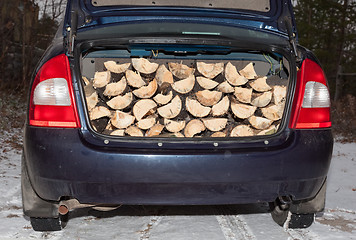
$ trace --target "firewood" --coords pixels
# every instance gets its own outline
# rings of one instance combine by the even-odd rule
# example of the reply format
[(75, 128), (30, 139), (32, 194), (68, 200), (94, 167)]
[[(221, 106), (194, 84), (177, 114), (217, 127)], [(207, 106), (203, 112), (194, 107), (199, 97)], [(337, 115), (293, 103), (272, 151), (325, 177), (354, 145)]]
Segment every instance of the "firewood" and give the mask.
[(184, 135), (182, 133), (178, 132), (174, 133), (164, 133), (160, 135), (160, 137), (173, 138), (184, 138)]
[(220, 83), (217, 88), (217, 89), (223, 93), (233, 93), (234, 91), (234, 87), (232, 87), (227, 81), (223, 81), (225, 82)]
[(228, 97), (229, 96), (225, 96), (222, 100), (212, 107), (212, 115), (215, 116), (221, 116), (227, 113), (228, 110), (230, 106), (230, 101)]
[(254, 99), (253, 99), (251, 104), (254, 106), (259, 107), (263, 107), (267, 106), (270, 102), (272, 98), (272, 92), (268, 91), (270, 92), (266, 92), (262, 94)]
[(155, 77), (157, 80), (159, 86), (160, 86), (165, 82), (172, 84), (173, 82), (173, 76), (171, 72), (164, 66), (166, 65), (162, 65), (157, 69)]
[(120, 110), (124, 109), (130, 105), (133, 99), (133, 96), (131, 92), (129, 92), (122, 96), (117, 96), (113, 98), (109, 101), (108, 100), (107, 105), (111, 108), (116, 110)]
[(248, 81), (248, 79), (243, 76), (240, 75), (237, 71), (236, 67), (234, 66), (229, 62), (228, 62), (225, 68), (225, 77), (226, 79), (230, 84), (234, 86), (238, 86), (246, 84)]
[(287, 90), (285, 86), (274, 86), (273, 89), (273, 95), (274, 103), (277, 104), (278, 104), (285, 101), (286, 95), (286, 90)]
[(249, 88), (235, 87), (234, 92), (234, 94), (237, 99), (238, 100), (243, 103), (251, 103), (252, 91), (253, 91), (252, 88)]
[(277, 132), (277, 128), (273, 125), (268, 128), (268, 129), (260, 131), (257, 135), (269, 135), (273, 134)]
[(227, 119), (225, 118), (208, 118), (206, 119), (202, 119), (203, 123), (204, 123), (205, 127), (211, 131), (215, 132), (223, 130), (226, 126), (227, 122)]
[(118, 130), (114, 130), (114, 131), (110, 133), (110, 135), (117, 136), (125, 136), (125, 130), (123, 129), (116, 129)]
[(185, 125), (186, 125), (185, 121), (175, 121), (168, 119), (164, 119), (164, 124), (166, 129), (170, 132), (175, 133), (179, 132), (184, 129)]
[(203, 77), (197, 77), (196, 79), (198, 83), (202, 88), (210, 90), (211, 89), (215, 88), (219, 83), (210, 79)]
[(154, 117), (147, 117), (149, 118), (142, 119), (136, 123), (137, 127), (139, 127), (141, 129), (145, 130), (149, 129), (155, 125), (156, 123), (156, 118)]
[(88, 105), (88, 111), (92, 111), (99, 101), (97, 92), (93, 92), (90, 96), (86, 97), (87, 107)]
[(127, 70), (125, 73), (126, 79), (127, 79), (127, 83), (131, 86), (135, 88), (139, 88), (146, 85), (146, 83), (145, 83), (140, 75), (140, 73), (136, 73), (131, 70)]
[(142, 131), (138, 128), (135, 126), (132, 126), (128, 127), (125, 131), (125, 133), (131, 136), (136, 137), (142, 137), (144, 136)]
[(156, 92), (158, 87), (156, 79), (154, 79), (146, 86), (144, 86), (140, 88), (133, 91), (133, 94), (138, 97), (141, 98), (151, 98)]
[(111, 76), (110, 71), (105, 71), (103, 72), (97, 72), (95, 73), (93, 83), (93, 87), (97, 88), (101, 88), (105, 86), (110, 82)]
[(111, 121), (112, 125), (119, 129), (123, 129), (128, 127), (134, 123), (135, 119), (136, 118), (128, 113), (123, 112), (118, 110), (116, 110), (113, 117), (112, 116)]
[(85, 85), (88, 85), (90, 82), (87, 77), (83, 76), (82, 77), (83, 81)]
[(107, 84), (105, 90), (103, 94), (108, 97), (117, 96), (123, 93), (125, 90), (127, 86), (127, 82), (125, 77), (123, 76), (120, 81), (113, 83), (111, 83)]
[(182, 102), (179, 96), (177, 94), (170, 103), (166, 105), (162, 106), (157, 109), (158, 114), (164, 118), (171, 119), (171, 118), (175, 118), (181, 112), (182, 106)]
[(117, 64), (116, 62), (112, 61), (108, 61), (104, 62), (104, 65), (107, 70), (114, 73), (122, 73), (124, 72), (130, 67), (131, 63)]
[(254, 79), (258, 76), (257, 75), (254, 69), (253, 63), (252, 62), (250, 63), (245, 67), (243, 69), (239, 71), (240, 75), (241, 75), (248, 79)]
[(245, 125), (239, 125), (237, 126), (231, 131), (230, 136), (233, 137), (243, 137), (252, 136), (254, 135), (254, 131), (249, 126)]
[(200, 133), (205, 130), (205, 126), (202, 121), (201, 121), (198, 119), (194, 119), (190, 121), (189, 121), (184, 130), (184, 133), (185, 137), (195, 137), (193, 136), (199, 133)]
[(204, 76), (211, 79), (214, 78), (222, 72), (224, 68), (224, 63), (212, 63), (210, 64), (202, 62), (197, 62), (197, 70)]
[(204, 117), (208, 115), (210, 113), (211, 109), (210, 107), (206, 107), (202, 105), (196, 100), (192, 99), (188, 97), (186, 99), (186, 107), (187, 111), (193, 115), (193, 116), (198, 117)]
[(186, 65), (179, 63), (175, 63), (172, 62), (168, 63), (169, 70), (173, 73), (173, 75), (180, 79), (184, 79), (189, 77), (190, 76), (194, 74), (195, 70), (194, 68), (191, 68)]
[(282, 103), (281, 103), (277, 105), (273, 105), (265, 108), (261, 108), (261, 111), (264, 117), (273, 121), (276, 121), (282, 118), (284, 108), (284, 104)]
[(111, 124), (111, 120), (109, 120), (106, 127), (105, 126), (105, 130), (114, 130), (114, 126)]
[(145, 136), (150, 137), (152, 137), (160, 135), (164, 127), (164, 126), (158, 123), (156, 124), (146, 132)]
[(195, 84), (195, 79), (194, 75), (191, 75), (186, 78), (182, 80), (174, 82), (172, 85), (172, 88), (177, 92), (183, 94), (189, 93), (193, 88)]
[(250, 85), (255, 91), (260, 92), (265, 92), (271, 90), (271, 88), (266, 82), (267, 77), (261, 77), (256, 80), (252, 81), (249, 82)]
[(202, 105), (207, 106), (212, 106), (219, 102), (222, 96), (222, 93), (218, 91), (202, 90), (204, 91), (199, 91), (195, 93), (196, 96), (198, 100)]
[(156, 63), (152, 63), (148, 60), (144, 58), (133, 58), (131, 59), (133, 67), (139, 72), (145, 74), (149, 74), (154, 73), (157, 69), (159, 65)]
[(253, 115), (257, 108), (254, 106), (252, 106), (244, 104), (239, 104), (235, 102), (231, 102), (231, 109), (234, 115), (239, 118), (242, 119), (246, 119)]
[(137, 120), (138, 121), (139, 121), (145, 116), (148, 114), (153, 114), (155, 111), (155, 107), (156, 109), (157, 105), (153, 100), (149, 99), (144, 99), (137, 101), (133, 107), (133, 114)]
[(249, 123), (256, 129), (263, 130), (269, 128), (273, 122), (273, 121), (266, 118), (260, 117), (252, 116), (248, 118)]
[(172, 91), (170, 91), (167, 95), (161, 94), (161, 93), (156, 95), (156, 96), (152, 98), (157, 102), (155, 103), (157, 103), (161, 105), (164, 105), (168, 103), (172, 99), (173, 95)]
[(222, 132), (216, 132), (211, 135), (209, 136), (212, 137), (226, 137), (226, 133)]
[(89, 115), (90, 119), (90, 120), (94, 120), (104, 117), (110, 117), (111, 115), (111, 114), (110, 110), (103, 106), (98, 106), (96, 107), (91, 110)]

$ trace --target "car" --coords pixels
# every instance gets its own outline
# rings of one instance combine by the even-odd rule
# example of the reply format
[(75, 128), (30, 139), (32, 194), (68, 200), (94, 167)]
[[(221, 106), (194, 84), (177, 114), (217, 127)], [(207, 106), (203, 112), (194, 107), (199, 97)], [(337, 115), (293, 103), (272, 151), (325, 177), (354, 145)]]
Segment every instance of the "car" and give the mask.
[(270, 204), (272, 219), (280, 225), (288, 224), (292, 228), (307, 228), (313, 223), (315, 214), (324, 210), (326, 195), (326, 181), (333, 148), (330, 114), (330, 100), (327, 80), (319, 62), (312, 52), (299, 45), (291, 0), (241, 1), (170, 1), (159, 2), (142, 0), (133, 2), (102, 0), (69, 0), (64, 18), (53, 41), (38, 64), (31, 82), (28, 100), (28, 114), (24, 129), (24, 145), (22, 159), (22, 197), (24, 214), (29, 217), (34, 231), (52, 231), (61, 230), (70, 211), (85, 207), (108, 209), (124, 204), (131, 205), (218, 205), (256, 203)]

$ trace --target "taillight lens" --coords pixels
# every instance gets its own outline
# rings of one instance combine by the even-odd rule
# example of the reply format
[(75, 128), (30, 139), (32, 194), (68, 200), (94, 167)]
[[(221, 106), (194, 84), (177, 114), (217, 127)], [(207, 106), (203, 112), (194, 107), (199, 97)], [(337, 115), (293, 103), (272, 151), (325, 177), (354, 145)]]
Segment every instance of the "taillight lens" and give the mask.
[(331, 127), (330, 114), (330, 97), (325, 74), (319, 65), (310, 59), (305, 59), (297, 77), (297, 82), (290, 123), (290, 128), (299, 129), (322, 128), (327, 128)]
[(71, 76), (70, 73), (69, 61), (66, 55), (62, 54), (49, 60), (41, 67), (36, 76), (31, 90), (29, 114), (29, 124), (33, 126), (48, 127), (53, 127), (76, 128), (80, 127), (78, 115), (75, 102)]

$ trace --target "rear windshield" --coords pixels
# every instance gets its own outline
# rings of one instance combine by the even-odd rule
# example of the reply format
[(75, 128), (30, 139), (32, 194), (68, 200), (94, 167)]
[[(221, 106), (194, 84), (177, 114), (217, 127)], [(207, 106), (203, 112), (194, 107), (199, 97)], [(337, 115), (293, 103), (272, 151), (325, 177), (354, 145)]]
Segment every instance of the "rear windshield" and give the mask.
[(238, 9), (255, 11), (262, 12), (268, 12), (270, 9), (270, 0), (252, 0), (248, 1), (244, 0), (208, 0), (210, 1), (202, 0), (141, 0), (107, 0), (92, 0), (91, 2), (93, 6), (97, 7), (110, 6), (128, 6), (126, 5), (135, 6), (161, 6), (184, 7), (196, 7), (211, 8), (234, 9)]

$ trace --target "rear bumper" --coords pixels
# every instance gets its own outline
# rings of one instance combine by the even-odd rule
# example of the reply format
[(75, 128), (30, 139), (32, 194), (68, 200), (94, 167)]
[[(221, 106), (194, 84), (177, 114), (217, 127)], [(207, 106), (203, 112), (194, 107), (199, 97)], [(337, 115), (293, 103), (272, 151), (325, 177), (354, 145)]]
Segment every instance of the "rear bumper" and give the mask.
[(53, 129), (35, 128), (27, 126), (25, 134), (24, 154), (29, 175), (33, 188), (40, 197), (46, 200), (58, 201), (62, 196), (69, 196), (77, 199), (82, 203), (129, 204), (231, 204), (265, 202), (274, 201), (278, 196), (287, 195), (292, 195), (294, 200), (299, 200), (313, 198), (321, 187), (325, 179), (329, 168), (332, 152), (333, 142), (331, 130), (302, 130), (293, 132), (288, 142), (279, 148), (263, 149), (229, 149), (200, 151), (192, 149), (188, 150), (126, 149), (98, 148), (85, 143), (80, 134), (79, 130), (69, 129)]

